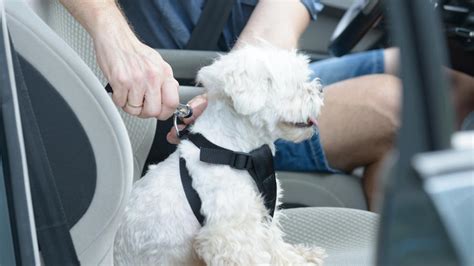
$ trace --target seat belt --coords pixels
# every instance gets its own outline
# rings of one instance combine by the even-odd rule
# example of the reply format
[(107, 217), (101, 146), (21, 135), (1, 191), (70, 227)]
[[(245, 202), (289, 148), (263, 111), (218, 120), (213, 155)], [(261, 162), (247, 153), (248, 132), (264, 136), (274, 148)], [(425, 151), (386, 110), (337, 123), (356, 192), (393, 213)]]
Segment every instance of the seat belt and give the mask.
[(69, 230), (69, 226), (55, 181), (46, 152), (41, 134), (32, 105), (28, 90), (24, 81), (20, 64), (12, 43), (10, 42), (12, 49), (12, 55), (21, 116), (30, 184), (35, 220), (36, 229), (40, 251), (45, 265), (80, 265)]
[(232, 10), (235, 0), (207, 0), (204, 5), (204, 7), (188, 42), (185, 49), (190, 50), (218, 50), (218, 41), (228, 20), (230, 14)]
[[(181, 137), (190, 141), (200, 149), (200, 161), (213, 164), (227, 165), (235, 169), (242, 170), (247, 170), (252, 177), (259, 191), (263, 197), (264, 203), (270, 217), (273, 217), (277, 201), (277, 192), (276, 179), (273, 161), (273, 156), (268, 145), (264, 145), (259, 148), (252, 151), (250, 153), (236, 152), (218, 146), (206, 139), (203, 135), (196, 133), (190, 133), (181, 131)], [(193, 212), (200, 224), (204, 227), (204, 222), (205, 218), (200, 211), (202, 203), (198, 193), (192, 186), (192, 179), (187, 168), (185, 159), (181, 157), (179, 162), (181, 179), (185, 194)]]

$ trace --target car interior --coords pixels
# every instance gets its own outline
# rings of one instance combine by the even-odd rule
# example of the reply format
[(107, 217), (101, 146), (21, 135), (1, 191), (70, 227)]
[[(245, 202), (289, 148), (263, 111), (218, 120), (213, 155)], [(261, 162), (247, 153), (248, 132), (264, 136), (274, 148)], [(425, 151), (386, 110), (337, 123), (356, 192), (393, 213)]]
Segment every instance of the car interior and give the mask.
[[(148, 158), (151, 149), (158, 153), (158, 158), (164, 159), (175, 147), (164, 143), (167, 131), (156, 134), (158, 128), (171, 128), (171, 121), (160, 122), (155, 119), (143, 119), (131, 116), (115, 106), (104, 88), (107, 83), (97, 64), (91, 39), (82, 26), (56, 0), (17, 0), (5, 2), (5, 15), (8, 32), (5, 36), (11, 39), (13, 69), (18, 91), (28, 88), (32, 115), (36, 116), (37, 130), (42, 137), (45, 152), (60, 200), (78, 259), (82, 265), (112, 265), (114, 236), (134, 181), (139, 179), (150, 162)], [(360, 171), (349, 174), (330, 174), (295, 172), (278, 172), (278, 177), (285, 192), (283, 200), (285, 216), (281, 222), (289, 243), (312, 243), (325, 247), (329, 255), (325, 265), (399, 265), (380, 260), (376, 261), (377, 242), (389, 238), (391, 234), (379, 235), (380, 215), (369, 211), (362, 187)], [(312, 61), (385, 46), (391, 41), (383, 29), (385, 20), (380, 23), (383, 11), (382, 1), (322, 0), (326, 7), (301, 38), (300, 49), (311, 56)], [(203, 66), (210, 64), (220, 53), (216, 51), (174, 50), (158, 50), (164, 59), (172, 66), (175, 75), (180, 82), (180, 102), (184, 103), (203, 92), (202, 88), (193, 85), (193, 81), (198, 70)], [(359, 19), (371, 27), (351, 28), (352, 22)], [(469, 159), (463, 164), (470, 165)]]

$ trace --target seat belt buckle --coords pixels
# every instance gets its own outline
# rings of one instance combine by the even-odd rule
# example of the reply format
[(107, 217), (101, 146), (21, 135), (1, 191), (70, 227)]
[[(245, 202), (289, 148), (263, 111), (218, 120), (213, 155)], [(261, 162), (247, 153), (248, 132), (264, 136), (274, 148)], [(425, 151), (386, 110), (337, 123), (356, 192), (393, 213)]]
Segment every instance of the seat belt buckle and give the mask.
[(252, 161), (251, 162), (251, 157), (249, 154), (241, 152), (234, 152), (231, 157), (230, 163), (229, 165), (233, 168), (241, 170), (246, 169), (250, 169)]

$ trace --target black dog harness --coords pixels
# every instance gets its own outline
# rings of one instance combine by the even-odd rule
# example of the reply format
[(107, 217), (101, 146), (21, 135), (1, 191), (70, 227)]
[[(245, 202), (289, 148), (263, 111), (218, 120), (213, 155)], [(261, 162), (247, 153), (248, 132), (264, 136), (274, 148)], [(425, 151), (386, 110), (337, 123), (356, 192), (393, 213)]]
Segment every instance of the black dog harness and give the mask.
[[(259, 148), (252, 151), (250, 153), (236, 152), (223, 148), (212, 143), (200, 134), (188, 133), (179, 132), (180, 138), (189, 140), (200, 149), (200, 161), (213, 164), (227, 165), (235, 169), (242, 170), (247, 170), (252, 177), (259, 191), (263, 196), (264, 204), (272, 218), (275, 210), (277, 191), (275, 173), (273, 163), (273, 157), (270, 149), (268, 145), (264, 145)], [(204, 217), (201, 212), (201, 200), (197, 192), (192, 186), (192, 178), (189, 173), (187, 168), (185, 159), (180, 157), (180, 171), (181, 179), (185, 194), (194, 214), (201, 225), (204, 226)]]

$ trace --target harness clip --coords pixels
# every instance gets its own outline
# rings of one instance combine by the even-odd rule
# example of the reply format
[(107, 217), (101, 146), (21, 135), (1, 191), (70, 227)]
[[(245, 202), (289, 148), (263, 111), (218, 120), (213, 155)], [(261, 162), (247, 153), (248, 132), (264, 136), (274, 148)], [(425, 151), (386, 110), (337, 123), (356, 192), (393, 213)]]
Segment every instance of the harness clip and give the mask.
[(193, 112), (191, 107), (189, 105), (185, 104), (179, 104), (175, 112), (174, 113), (173, 121), (173, 125), (176, 131), (177, 136), (181, 139), (185, 137), (187, 132), (187, 128), (184, 129), (180, 131), (178, 125), (178, 119), (188, 118), (192, 116)]
[(229, 165), (234, 168), (237, 169), (241, 170), (245, 169), (249, 169), (251, 168), (251, 164), (252, 162), (251, 157), (249, 154), (241, 152), (234, 152), (232, 155)]

